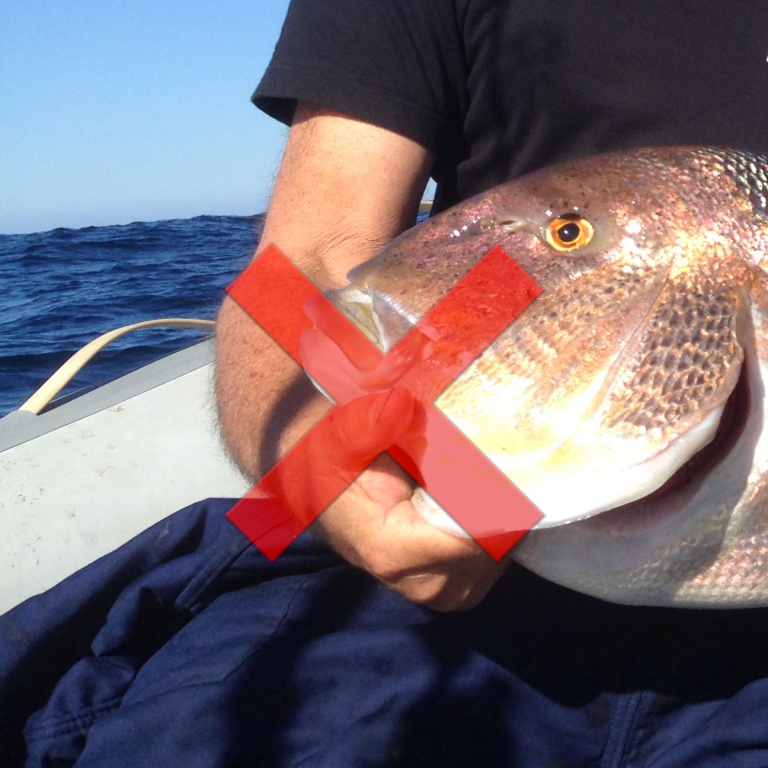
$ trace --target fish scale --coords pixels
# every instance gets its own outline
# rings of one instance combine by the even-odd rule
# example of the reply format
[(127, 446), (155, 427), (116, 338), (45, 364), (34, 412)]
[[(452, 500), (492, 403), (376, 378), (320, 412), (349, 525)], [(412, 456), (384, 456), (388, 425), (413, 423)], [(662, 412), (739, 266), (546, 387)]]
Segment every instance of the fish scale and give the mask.
[[(361, 315), (354, 296), (366, 295), (379, 312), (366, 326), (380, 326), (388, 344), (421, 316), (494, 245), (500, 244), (543, 289), (542, 295), (440, 397), (436, 403), (544, 513), (543, 521), (512, 550), (514, 559), (547, 579), (600, 598), (621, 603), (666, 606), (732, 607), (768, 605), (768, 439), (765, 378), (768, 374), (768, 157), (736, 150), (701, 147), (636, 149), (578, 160), (514, 180), (468, 201), (411, 230), (350, 275), (353, 289), (337, 291), (334, 302), (352, 317)], [(413, 503), (433, 521), (441, 514), (425, 491), (416, 489)], [(446, 515), (442, 526), (457, 531)], [(471, 314), (456, 321), (472, 323)]]
[[(680, 419), (699, 413), (699, 405), (712, 395), (719, 383), (727, 379), (730, 370), (729, 385), (734, 386), (743, 356), (736, 328), (737, 309), (733, 306), (739, 297), (721, 294), (714, 285), (696, 302), (690, 301), (690, 293), (684, 287), (669, 286), (659, 299), (659, 310), (653, 317), (645, 333), (635, 341), (639, 355), (629, 363), (626, 380), (617, 381), (617, 385), (608, 395), (605, 422), (606, 429), (617, 429), (634, 424), (644, 430), (655, 429), (673, 429)], [(694, 306), (687, 312), (683, 312), (691, 302)]]
[(724, 152), (723, 161), (725, 169), (730, 173), (752, 204), (754, 214), (768, 216), (768, 169), (758, 160), (753, 156), (747, 153), (735, 151)]

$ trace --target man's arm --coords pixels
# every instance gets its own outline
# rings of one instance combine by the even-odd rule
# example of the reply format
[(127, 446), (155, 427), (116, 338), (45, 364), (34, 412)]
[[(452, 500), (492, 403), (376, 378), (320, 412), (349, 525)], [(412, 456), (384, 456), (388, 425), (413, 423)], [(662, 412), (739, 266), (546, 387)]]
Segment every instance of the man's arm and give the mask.
[[(372, 255), (414, 222), (420, 196), (428, 177), (432, 158), (425, 148), (397, 134), (300, 103), (293, 121), (257, 253), (272, 242), (322, 289), (344, 285), (347, 271)], [(305, 414), (280, 439), (284, 451), (329, 407), (324, 398), (316, 395), (296, 366), (231, 299), (226, 299), (221, 309), (217, 328), (218, 352), (217, 396), (224, 438), (239, 466), (251, 477), (260, 477), (274, 462), (275, 432), (288, 415)]]
[[(384, 129), (302, 103), (298, 105), (257, 252), (273, 242), (322, 289), (343, 285), (349, 269), (367, 259), (413, 223), (434, 157), (420, 144)], [(442, 610), (471, 606), (481, 599), (503, 570), (472, 542), (457, 539), (427, 525), (410, 504), (411, 487), (407, 478), (387, 457), (381, 457), (318, 521), (326, 537), (340, 553), (412, 599)], [(223, 436), (240, 467), (252, 478), (260, 477), (330, 406), (319, 396), (297, 367), (236, 303), (226, 299), (221, 309), (217, 330), (217, 396)]]

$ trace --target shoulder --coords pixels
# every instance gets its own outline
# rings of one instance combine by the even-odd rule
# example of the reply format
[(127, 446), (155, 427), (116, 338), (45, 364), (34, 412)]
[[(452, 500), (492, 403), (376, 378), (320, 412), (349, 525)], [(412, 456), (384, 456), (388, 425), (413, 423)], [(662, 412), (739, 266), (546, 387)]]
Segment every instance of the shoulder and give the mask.
[(456, 104), (464, 92), (464, 66), (463, 43), (457, 21), (457, 3), (443, 0), (387, 0), (293, 0), (271, 62), (253, 96), (256, 106), (285, 123), (290, 124), (297, 100), (309, 101), (357, 119), (373, 123), (406, 136), (436, 152), (440, 151), (457, 110)]

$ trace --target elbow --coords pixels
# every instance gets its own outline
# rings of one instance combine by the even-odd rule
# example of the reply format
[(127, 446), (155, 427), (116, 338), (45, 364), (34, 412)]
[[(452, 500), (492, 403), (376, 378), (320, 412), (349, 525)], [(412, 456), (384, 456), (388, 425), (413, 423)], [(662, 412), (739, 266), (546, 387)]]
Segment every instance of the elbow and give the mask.
[(220, 436), (232, 460), (248, 477), (253, 478), (258, 474), (258, 451), (253, 435), (259, 418), (249, 394), (259, 390), (259, 372), (254, 362), (257, 326), (234, 301), (226, 297), (220, 309), (216, 327), (215, 392), (216, 407)]

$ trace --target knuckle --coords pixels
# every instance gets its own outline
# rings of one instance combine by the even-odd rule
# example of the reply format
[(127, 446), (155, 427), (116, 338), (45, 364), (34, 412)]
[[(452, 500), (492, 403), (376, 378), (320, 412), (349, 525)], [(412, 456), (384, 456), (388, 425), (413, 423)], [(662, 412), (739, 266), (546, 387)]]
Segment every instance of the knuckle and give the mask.
[(412, 565), (405, 566), (400, 562), (380, 550), (374, 549), (364, 554), (366, 569), (379, 580), (414, 602), (427, 605), (439, 599), (446, 587), (448, 579), (445, 575), (426, 572), (415, 572)]
[(452, 588), (449, 577), (441, 574), (421, 574), (416, 576), (412, 575), (394, 584), (393, 587), (407, 598), (412, 601), (434, 610), (442, 612), (455, 610), (460, 606), (456, 599), (456, 594)]
[(402, 567), (388, 556), (377, 549), (364, 553), (364, 559), (368, 570), (377, 578), (387, 584), (393, 586), (399, 583), (406, 577), (406, 573)]

